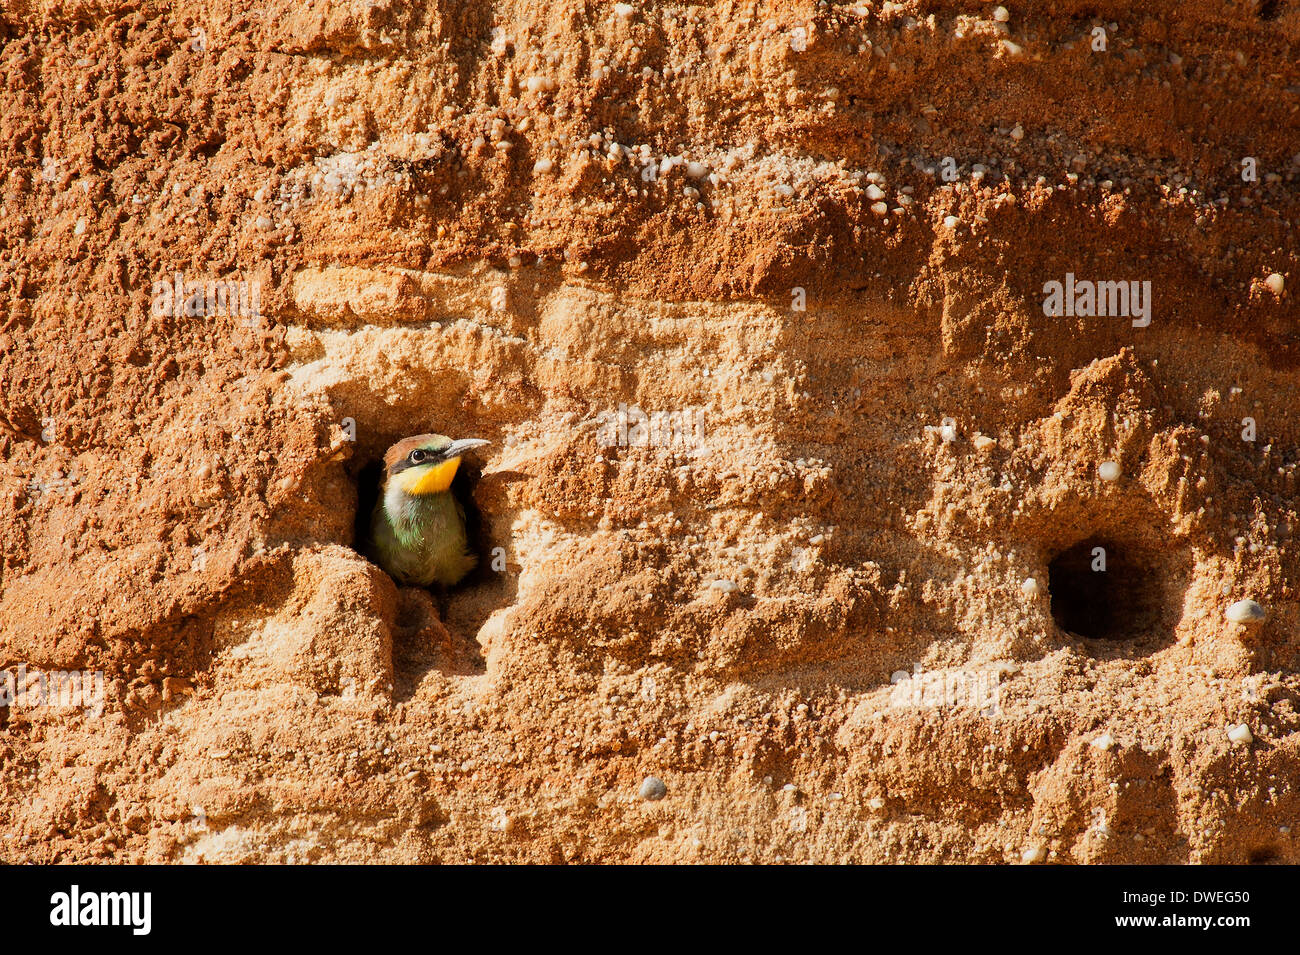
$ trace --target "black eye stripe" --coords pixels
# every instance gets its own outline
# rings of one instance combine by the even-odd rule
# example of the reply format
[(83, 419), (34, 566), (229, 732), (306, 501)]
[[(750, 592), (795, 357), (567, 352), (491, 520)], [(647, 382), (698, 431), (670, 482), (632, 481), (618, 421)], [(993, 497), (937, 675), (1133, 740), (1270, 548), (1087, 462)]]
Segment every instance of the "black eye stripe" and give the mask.
[(389, 473), (396, 475), (409, 468), (439, 461), (445, 459), (445, 452), (428, 448), (418, 448), (413, 450), (393, 465)]

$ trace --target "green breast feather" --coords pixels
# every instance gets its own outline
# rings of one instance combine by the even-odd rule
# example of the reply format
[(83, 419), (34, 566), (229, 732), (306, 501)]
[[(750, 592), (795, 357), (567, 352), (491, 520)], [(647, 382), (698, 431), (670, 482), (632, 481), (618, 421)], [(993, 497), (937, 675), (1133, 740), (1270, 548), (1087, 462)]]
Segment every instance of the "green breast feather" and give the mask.
[(383, 496), (372, 513), (371, 531), (375, 559), (399, 584), (417, 586), (451, 586), (461, 581), (477, 563), (477, 558), (468, 551), (463, 508), (450, 492), (407, 497), (387, 505)]

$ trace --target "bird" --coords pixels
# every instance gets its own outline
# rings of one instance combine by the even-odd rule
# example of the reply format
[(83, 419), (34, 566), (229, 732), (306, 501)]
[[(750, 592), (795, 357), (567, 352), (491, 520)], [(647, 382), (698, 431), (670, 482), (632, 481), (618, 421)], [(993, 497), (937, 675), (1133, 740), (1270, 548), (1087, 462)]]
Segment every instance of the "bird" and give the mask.
[(469, 550), (464, 509), (450, 489), (464, 451), (491, 443), (477, 438), (453, 440), (440, 434), (422, 434), (408, 437), (392, 445), (385, 454), (382, 489), (371, 515), (369, 549), (371, 558), (400, 585), (447, 588), (458, 584), (477, 565), (477, 557)]

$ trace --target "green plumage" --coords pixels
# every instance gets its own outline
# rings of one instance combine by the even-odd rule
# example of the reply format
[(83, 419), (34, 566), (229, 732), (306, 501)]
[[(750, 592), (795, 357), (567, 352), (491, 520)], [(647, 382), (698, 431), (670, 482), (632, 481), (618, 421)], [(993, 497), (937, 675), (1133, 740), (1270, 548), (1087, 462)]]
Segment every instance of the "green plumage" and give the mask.
[(376, 504), (371, 521), (371, 539), (375, 560), (400, 584), (425, 587), (435, 584), (447, 587), (457, 584), (476, 566), (477, 558), (468, 549), (464, 509), (450, 491), (423, 495), (405, 495), (391, 485)]

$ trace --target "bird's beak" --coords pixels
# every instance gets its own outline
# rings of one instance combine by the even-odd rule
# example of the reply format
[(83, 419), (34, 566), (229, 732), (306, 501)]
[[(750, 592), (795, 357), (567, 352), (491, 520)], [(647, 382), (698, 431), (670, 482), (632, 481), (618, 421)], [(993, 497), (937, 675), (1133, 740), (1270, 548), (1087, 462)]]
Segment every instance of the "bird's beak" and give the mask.
[(450, 458), (457, 456), (467, 450), (490, 444), (489, 440), (473, 438), (455, 440), (447, 447), (443, 453), (445, 457)]
[(482, 439), (461, 439), (450, 444), (442, 453), (448, 458), (440, 463), (429, 467), (426, 472), (408, 488), (407, 493), (419, 495), (445, 492), (449, 489), (459, 466), (461, 452), (490, 443)]

